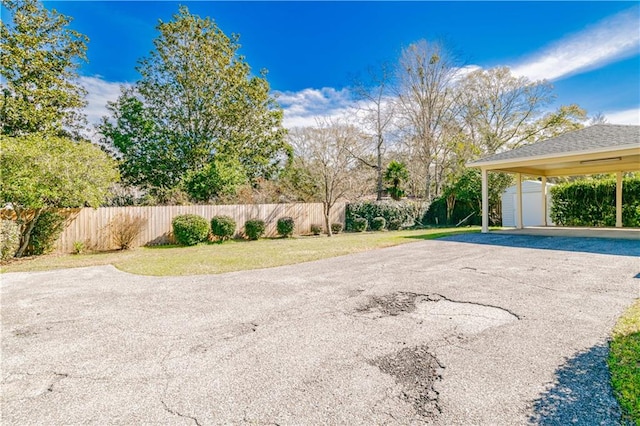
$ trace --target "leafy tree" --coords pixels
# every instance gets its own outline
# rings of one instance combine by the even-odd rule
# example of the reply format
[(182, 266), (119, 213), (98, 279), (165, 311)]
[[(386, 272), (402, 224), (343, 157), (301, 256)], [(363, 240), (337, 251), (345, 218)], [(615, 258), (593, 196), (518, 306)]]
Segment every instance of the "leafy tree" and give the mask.
[[(464, 173), (443, 188), (443, 194), (434, 200), (430, 206), (426, 216), (428, 222), (454, 224), (459, 221), (474, 213), (475, 220), (471, 219), (471, 223), (479, 223), (481, 216), (481, 205), (482, 201), (481, 188), (481, 172), (476, 169), (465, 169)], [(506, 173), (490, 173), (488, 177), (489, 203), (489, 216), (491, 224), (499, 224), (501, 220), (501, 197), (507, 187), (513, 184), (513, 175)]]
[[(241, 164), (246, 180), (254, 181), (262, 177), (269, 178), (279, 171), (291, 152), (284, 139), (285, 131), (281, 126), (282, 111), (270, 94), (265, 70), (258, 76), (252, 76), (250, 68), (243, 56), (238, 55), (238, 36), (229, 37), (211, 20), (192, 15), (184, 5), (170, 22), (159, 22), (158, 28), (160, 35), (154, 41), (154, 49), (149, 56), (140, 60), (137, 69), (142, 76), (132, 89), (124, 89), (119, 99), (108, 106), (112, 115), (111, 119), (105, 117), (100, 127), (106, 143), (114, 147), (121, 159), (121, 170), (125, 182), (155, 191), (179, 186), (185, 177), (207, 172), (206, 166), (219, 157)], [(202, 194), (194, 192), (193, 198), (200, 198)]]
[(74, 142), (67, 138), (34, 134), (20, 137), (1, 136), (0, 171), (2, 178), (0, 182), (0, 205), (10, 204), (17, 216), (17, 220), (21, 227), (21, 241), (16, 256), (21, 257), (28, 245), (32, 230), (41, 213), (47, 209), (84, 207), (85, 206), (98, 207), (104, 200), (112, 183), (117, 180), (117, 170), (114, 161), (96, 146), (88, 142)]
[(197, 171), (188, 171), (183, 182), (186, 191), (194, 201), (201, 202), (208, 202), (222, 196), (235, 194), (237, 187), (246, 182), (246, 176), (241, 164), (236, 160), (225, 161), (222, 159), (216, 158), (201, 169)]
[(409, 179), (409, 174), (406, 165), (403, 163), (394, 160), (389, 163), (384, 174), (384, 180), (391, 185), (388, 189), (389, 193), (394, 200), (399, 200), (404, 195), (404, 191), (401, 186)]
[(1, 134), (15, 136), (36, 133), (50, 133), (60, 135), (71, 133), (75, 135), (86, 121), (80, 111), (86, 104), (85, 97), (86, 91), (77, 83), (79, 60), (85, 60), (86, 43), (88, 39), (83, 35), (68, 28), (71, 19), (53, 10), (49, 11), (37, 0), (4, 0), (3, 4), (11, 16), (11, 24), (4, 19), (0, 24), (0, 74), (2, 78), (2, 94), (0, 98)]

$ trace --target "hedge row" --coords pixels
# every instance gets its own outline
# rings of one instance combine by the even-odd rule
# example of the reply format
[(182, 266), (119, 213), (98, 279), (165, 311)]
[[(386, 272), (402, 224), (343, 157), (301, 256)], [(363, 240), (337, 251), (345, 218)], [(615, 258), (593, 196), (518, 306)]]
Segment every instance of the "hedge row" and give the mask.
[[(198, 215), (190, 214), (183, 214), (175, 217), (172, 221), (172, 225), (173, 233), (177, 243), (181, 245), (191, 246), (206, 241), (210, 236), (219, 241), (224, 241), (233, 237), (235, 233), (236, 223), (232, 217), (228, 216), (214, 216), (209, 223), (205, 218)], [(245, 235), (251, 240), (257, 240), (264, 234), (266, 227), (264, 220), (254, 219), (250, 219), (245, 222)], [(284, 237), (289, 237), (293, 234), (295, 226), (294, 218), (288, 217), (278, 218), (277, 225), (278, 234)]]
[[(604, 180), (581, 180), (557, 185), (551, 188), (552, 199), (551, 218), (557, 225), (566, 226), (602, 226), (613, 227), (616, 223), (616, 182), (614, 178)], [(640, 227), (640, 177), (623, 178), (622, 198), (623, 202), (622, 219), (624, 227)]]
[(383, 200), (385, 201), (366, 201), (351, 203), (347, 205), (345, 216), (346, 231), (358, 231), (362, 229), (361, 221), (355, 221), (359, 218), (366, 219), (367, 224), (371, 225), (375, 223), (374, 227), (380, 227), (381, 219), (385, 220), (380, 229), (386, 227), (387, 229), (394, 230), (416, 226), (421, 224), (422, 217), (426, 209), (425, 203), (411, 201), (407, 200), (397, 201)]

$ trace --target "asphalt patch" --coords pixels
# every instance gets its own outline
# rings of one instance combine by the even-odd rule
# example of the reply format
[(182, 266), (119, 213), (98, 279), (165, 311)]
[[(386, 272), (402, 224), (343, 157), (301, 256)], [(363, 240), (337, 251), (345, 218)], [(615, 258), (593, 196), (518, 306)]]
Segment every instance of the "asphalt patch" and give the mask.
[(401, 398), (412, 405), (417, 414), (423, 418), (432, 419), (442, 412), (438, 402), (438, 393), (434, 388), (434, 384), (442, 379), (441, 372), (444, 368), (433, 354), (429, 352), (427, 346), (418, 346), (410, 348), (404, 348), (396, 353), (383, 356), (372, 361), (371, 364), (377, 367), (383, 372), (392, 376), (402, 388)]
[(429, 300), (428, 296), (409, 292), (396, 292), (381, 296), (370, 296), (368, 302), (357, 310), (358, 312), (363, 313), (378, 312), (386, 316), (396, 316), (405, 313), (409, 313), (415, 311), (418, 300)]

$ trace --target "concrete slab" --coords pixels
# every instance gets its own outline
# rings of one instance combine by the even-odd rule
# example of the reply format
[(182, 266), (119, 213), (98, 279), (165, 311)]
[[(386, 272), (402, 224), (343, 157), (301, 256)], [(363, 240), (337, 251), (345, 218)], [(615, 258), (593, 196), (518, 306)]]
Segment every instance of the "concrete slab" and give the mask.
[(618, 424), (619, 410), (609, 388), (605, 362), (608, 335), (619, 314), (640, 295), (640, 261), (633, 251), (635, 241), (564, 239), (475, 234), (428, 241), (298, 265), (223, 275), (161, 278), (129, 275), (109, 266), (48, 272), (3, 274), (1, 278), (2, 374), (0, 405), (3, 425), (44, 424), (324, 424), (478, 424), (482, 425), (545, 424)]
[(491, 232), (499, 234), (534, 236), (588, 238), (627, 239), (640, 241), (640, 228), (613, 228), (591, 227), (571, 227), (539, 226), (537, 227), (527, 227), (520, 229), (512, 228), (508, 228)]

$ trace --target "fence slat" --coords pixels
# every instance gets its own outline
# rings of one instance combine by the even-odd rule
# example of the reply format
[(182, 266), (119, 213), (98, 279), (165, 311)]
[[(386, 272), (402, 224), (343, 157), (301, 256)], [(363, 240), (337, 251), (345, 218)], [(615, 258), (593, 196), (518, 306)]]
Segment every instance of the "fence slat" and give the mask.
[[(176, 215), (189, 213), (203, 216), (208, 220), (217, 215), (227, 215), (233, 217), (237, 222), (236, 233), (241, 233), (246, 219), (260, 219), (266, 221), (266, 237), (273, 237), (277, 235), (276, 223), (279, 218), (285, 216), (294, 217), (296, 234), (309, 234), (311, 225), (316, 224), (324, 226), (323, 203), (294, 203), (293, 204), (229, 205), (160, 206), (86, 208), (74, 210), (64, 231), (56, 243), (55, 252), (67, 253), (74, 251), (74, 242), (83, 242), (87, 248), (107, 249), (111, 247), (109, 228), (111, 222), (121, 214), (146, 218), (147, 222), (134, 244), (134, 246), (167, 244), (171, 242), (171, 221)], [(330, 223), (344, 223), (345, 217), (346, 203), (336, 203), (332, 209)]]

